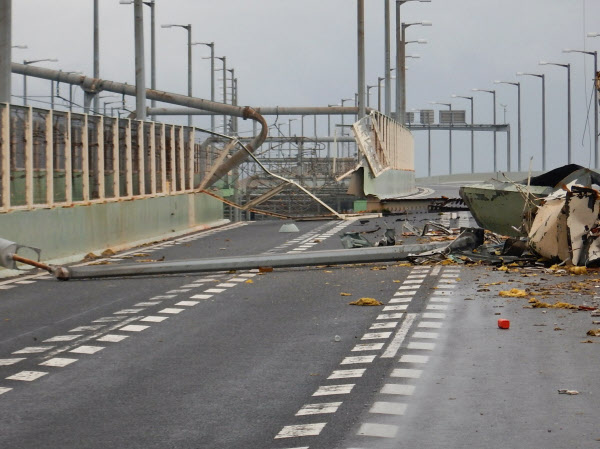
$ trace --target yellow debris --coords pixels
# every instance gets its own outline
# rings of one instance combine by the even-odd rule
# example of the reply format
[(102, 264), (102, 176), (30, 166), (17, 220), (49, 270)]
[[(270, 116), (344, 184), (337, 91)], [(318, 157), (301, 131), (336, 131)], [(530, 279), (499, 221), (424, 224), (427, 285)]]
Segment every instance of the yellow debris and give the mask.
[(413, 265), (409, 263), (401, 263), (394, 266), (399, 267), (410, 267)]
[(525, 297), (529, 296), (527, 292), (523, 290), (515, 288), (510, 289), (512, 290), (506, 291), (500, 291), (499, 294), (502, 297), (514, 297), (516, 298)]
[(244, 282), (246, 283), (251, 284), (254, 282), (250, 279), (249, 279)]
[(353, 295), (350, 293), (342, 292), (341, 291), (340, 296), (349, 296)]
[(498, 268), (498, 271), (508, 271), (508, 267), (504, 266), (502, 266)]
[(578, 306), (568, 303), (562, 302), (558, 302), (554, 304), (550, 304), (545, 302), (541, 302), (534, 298), (530, 298), (529, 302), (532, 308), (544, 308), (567, 309), (578, 309)]
[(103, 257), (109, 257), (115, 255), (115, 252), (113, 250), (109, 248), (102, 252), (101, 255)]
[(584, 275), (588, 273), (587, 270), (588, 269), (584, 266), (571, 266), (567, 268), (569, 273), (576, 275)]
[(348, 303), (351, 305), (364, 306), (377, 306), (382, 305), (384, 304), (380, 302), (373, 298), (370, 298), (366, 297), (364, 298), (360, 298), (359, 300), (352, 302)]
[(600, 336), (600, 329), (591, 329), (593, 330), (589, 330), (587, 333), (588, 336), (593, 336), (597, 337)]

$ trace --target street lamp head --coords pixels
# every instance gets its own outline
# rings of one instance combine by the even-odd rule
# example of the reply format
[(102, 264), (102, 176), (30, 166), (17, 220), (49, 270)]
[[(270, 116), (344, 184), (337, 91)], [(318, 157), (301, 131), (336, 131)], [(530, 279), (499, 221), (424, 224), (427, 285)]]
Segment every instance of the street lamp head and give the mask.
[(480, 89), (478, 88), (472, 88), (471, 90), (475, 92), (480, 91)]
[(414, 55), (405, 55), (406, 58), (419, 59), (420, 57), (420, 55), (416, 54)]
[(600, 37), (600, 33), (596, 32), (589, 32), (588, 34), (587, 32), (587, 37)]
[(430, 21), (421, 21), (419, 24), (422, 26), (432, 26), (432, 22)]
[(418, 39), (416, 42), (419, 44), (427, 44), (428, 42), (428, 40), (426, 39)]
[(541, 60), (538, 64), (541, 65), (547, 65), (550, 64), (546, 61)]
[(499, 80), (494, 80), (494, 84), (499, 84), (503, 82)]
[(132, 0), (120, 0), (119, 3), (122, 4), (132, 4), (135, 2)]
[(163, 24), (162, 23), (161, 28), (171, 28), (177, 25), (171, 24)]
[(458, 96), (455, 94), (451, 94), (452, 99), (453, 98), (457, 98)]
[(571, 53), (574, 51), (571, 49), (563, 49), (562, 52), (565, 53)]
[(516, 76), (522, 76), (526, 74), (523, 72), (516, 72)]
[(14, 45), (12, 46), (11, 47), (11, 48), (22, 49), (28, 49), (28, 46), (26, 45)]

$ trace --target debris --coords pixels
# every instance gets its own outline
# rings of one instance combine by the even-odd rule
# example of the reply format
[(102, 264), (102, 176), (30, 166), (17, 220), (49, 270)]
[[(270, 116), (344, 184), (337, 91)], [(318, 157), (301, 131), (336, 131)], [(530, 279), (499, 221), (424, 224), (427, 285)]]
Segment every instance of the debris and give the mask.
[(592, 329), (587, 332), (586, 335), (591, 336), (597, 337), (600, 336), (600, 329)]
[(358, 232), (345, 232), (341, 237), (342, 244), (345, 249), (358, 248), (370, 247), (373, 245)]
[(388, 228), (385, 232), (383, 238), (377, 242), (376, 242), (374, 246), (393, 246), (396, 244), (395, 231), (394, 229), (390, 229)]
[(339, 335), (335, 335), (334, 340), (335, 342), (339, 342), (341, 341), (341, 337)]
[[(421, 230), (420, 230), (413, 225), (407, 221), (406, 220), (403, 224), (402, 231), (402, 235), (412, 235), (419, 236), (423, 235)], [(406, 232), (404, 231), (406, 228)]]
[(350, 293), (342, 292), (341, 291), (340, 296), (349, 296), (353, 295)]
[(248, 279), (244, 282), (250, 284), (255, 283), (252, 281), (254, 280)]
[(584, 266), (569, 266), (567, 269), (568, 272), (572, 274), (579, 275), (584, 275), (588, 274), (587, 268)]
[(530, 308), (539, 308), (572, 309), (577, 309), (580, 307), (569, 303), (562, 302), (558, 302), (553, 305), (545, 302), (542, 302), (534, 298), (530, 298), (529, 303), (531, 304)]
[(558, 394), (577, 395), (580, 393), (576, 390), (560, 389), (559, 389), (558, 392)]
[(259, 267), (258, 269), (260, 273), (264, 273), (273, 272), (273, 268), (271, 267)]
[(133, 257), (147, 257), (150, 255), (147, 253), (136, 253), (131, 256)]
[(366, 306), (379, 306), (384, 304), (380, 302), (373, 298), (363, 297), (365, 298), (360, 298), (359, 300), (352, 302), (349, 303), (349, 305)]
[(89, 261), (94, 260), (99, 258), (100, 257), (94, 254), (95, 253), (90, 252), (84, 256), (83, 261)]
[(115, 255), (115, 253), (112, 249), (108, 248), (101, 253), (101, 257), (110, 257)]
[(512, 290), (506, 291), (501, 291), (499, 292), (499, 296), (504, 297), (511, 297), (520, 298), (529, 296), (527, 292), (524, 290), (519, 289), (515, 288), (510, 289)]
[(510, 321), (506, 319), (498, 319), (498, 327), (501, 329), (509, 329), (510, 325)]

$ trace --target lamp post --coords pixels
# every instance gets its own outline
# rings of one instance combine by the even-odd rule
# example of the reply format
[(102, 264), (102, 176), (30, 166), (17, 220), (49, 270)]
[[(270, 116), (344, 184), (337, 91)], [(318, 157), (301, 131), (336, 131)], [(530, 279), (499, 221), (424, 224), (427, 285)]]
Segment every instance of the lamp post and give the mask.
[(521, 148), (522, 150), (521, 141), (521, 134), (522, 136), (521, 129), (522, 129), (521, 124), (521, 86), (520, 82), (516, 82), (502, 81), (497, 80), (493, 82), (496, 84), (503, 84), (515, 86), (517, 87), (518, 97), (518, 154), (517, 169), (520, 173), (521, 169), (521, 159), (522, 155)]
[(291, 125), (292, 121), (298, 120), (298, 118), (292, 118), (288, 119), (288, 135), (290, 139), (289, 144), (289, 153), (288, 155), (291, 159), (292, 155), (292, 141), (291, 143), (292, 132)]
[[(223, 64), (223, 70), (222, 68), (223, 78), (223, 103), (227, 105), (226, 90), (226, 79), (227, 67), (226, 58), (225, 56), (223, 57), (214, 57), (217, 59), (221, 60)], [(225, 114), (223, 117), (223, 130), (224, 134), (227, 134), (227, 117)]]
[[(119, 101), (104, 102), (103, 107), (103, 115), (106, 116), (107, 114), (107, 105), (118, 103), (121, 103), (121, 100), (117, 100)], [(111, 109), (113, 109), (112, 107)]]
[[(344, 119), (345, 115), (343, 113), (341, 116), (341, 135), (343, 136), (345, 135), (344, 131), (345, 131), (344, 123)], [(344, 103), (347, 101), (352, 101), (355, 99), (349, 98), (343, 98), (345, 99), (341, 99), (341, 106), (344, 107)], [(343, 141), (342, 144), (342, 152), (343, 154), (344, 145)]]
[[(401, 6), (409, 1), (430, 2), (432, 0), (396, 0), (396, 66), (398, 70), (396, 82), (396, 113), (398, 122), (404, 124), (404, 116), (401, 120), (401, 110), (403, 115), (405, 111), (405, 103), (403, 99), (405, 94), (403, 90), (404, 87), (404, 83), (403, 79), (405, 74), (403, 69), (404, 65), (405, 47), (401, 44), (404, 40), (402, 37)], [(386, 111), (386, 115), (391, 114), (391, 91), (390, 70), (386, 70), (386, 97), (390, 95), (390, 111)], [(389, 36), (389, 31), (387, 33)]]
[[(595, 137), (594, 142), (594, 167), (598, 168), (599, 157), (598, 142), (598, 99), (596, 98), (594, 102), (594, 133)], [(596, 51), (586, 51), (578, 50), (566, 49), (562, 51), (565, 53), (581, 53), (594, 56), (594, 83), (597, 79), (598, 67), (598, 60)], [(600, 34), (596, 33), (589, 33), (587, 37), (593, 37), (600, 36)], [(594, 90), (598, 87), (594, 85)]]
[[(191, 97), (192, 95), (192, 55), (191, 50), (192, 46), (191, 43), (192, 29), (192, 25), (190, 24), (185, 25), (181, 24), (164, 24), (160, 26), (163, 28), (172, 28), (177, 27), (185, 29), (187, 32), (188, 37), (187, 41), (188, 51), (188, 96)], [(191, 127), (192, 125), (192, 115), (188, 115), (188, 126)]]
[(366, 103), (367, 107), (370, 107), (370, 89), (377, 87), (378, 87), (378, 84), (374, 85), (368, 85), (366, 86), (367, 94), (367, 99)]
[(541, 74), (517, 72), (517, 76), (531, 76), (536, 77), (541, 79), (542, 83), (542, 171), (546, 170), (546, 112), (545, 103), (545, 75)]
[[(99, 78), (99, 11), (99, 0), (93, 0), (93, 75), (95, 79)], [(94, 94), (93, 107), (94, 112), (98, 113), (99, 106), (99, 102), (98, 93)]]
[[(485, 92), (493, 94), (493, 124), (496, 125), (496, 90), (490, 90), (474, 88), (473, 87), (472, 91), (477, 92)], [(497, 170), (497, 133), (494, 127), (494, 134), (493, 157), (493, 171), (496, 172)]]
[(469, 100), (471, 104), (471, 127), (472, 125), (471, 132), (471, 173), (474, 173), (474, 131), (473, 127), (474, 121), (474, 97), (472, 96), (462, 96), (454, 94), (450, 96), (453, 98), (460, 98)]
[[(201, 42), (196, 42), (191, 45), (205, 45), (210, 47), (211, 54), (210, 58), (211, 60), (211, 101), (215, 102), (215, 49), (214, 51), (215, 46), (214, 42), (207, 43)], [(211, 131), (214, 132), (215, 130), (215, 118), (214, 114), (211, 114)]]
[[(417, 25), (424, 26), (430, 26), (433, 24), (429, 21), (420, 21), (422, 22), (402, 23), (399, 24), (400, 34), (397, 44), (398, 49), (397, 54), (397, 78), (396, 83), (397, 87), (396, 96), (397, 119), (401, 124), (405, 125), (406, 99), (406, 48), (406, 29), (411, 26)], [(398, 13), (397, 20), (399, 20), (399, 11)]]
[(544, 61), (540, 61), (538, 65), (550, 65), (563, 67), (567, 69), (567, 118), (568, 140), (568, 164), (572, 164), (572, 147), (571, 140), (572, 135), (571, 128), (572, 128), (571, 121), (571, 65), (569, 64), (557, 63)]
[[(24, 60), (23, 63), (24, 65), (28, 65), (40, 62), (56, 62), (59, 60), (55, 58), (45, 58), (47, 59), (28, 60)], [(26, 106), (27, 104), (27, 75), (23, 75), (23, 105)]]
[(448, 107), (450, 112), (451, 112), (450, 116), (449, 143), (449, 174), (452, 174), (452, 126), (453, 122), (452, 115), (452, 107), (451, 103), (437, 102), (430, 102), (430, 104), (434, 104), (443, 105)]

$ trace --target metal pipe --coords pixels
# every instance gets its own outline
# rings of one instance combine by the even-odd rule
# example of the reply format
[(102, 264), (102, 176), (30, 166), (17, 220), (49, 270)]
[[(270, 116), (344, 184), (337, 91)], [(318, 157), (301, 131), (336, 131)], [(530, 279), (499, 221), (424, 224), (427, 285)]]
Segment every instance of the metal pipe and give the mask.
[(422, 244), (369, 248), (362, 248), (322, 251), (314, 251), (301, 254), (277, 254), (228, 257), (200, 260), (189, 260), (149, 263), (136, 263), (116, 265), (95, 265), (68, 267), (58, 267), (55, 271), (56, 279), (65, 280), (135, 276), (221, 271), (257, 269), (262, 267), (283, 268), (305, 266), (344, 264), (386, 262), (391, 262), (405, 259), (412, 254), (419, 253), (443, 247), (445, 243)]
[[(348, 107), (344, 106), (324, 107), (320, 106), (294, 107), (265, 106), (253, 108), (262, 115), (356, 115), (359, 108), (351, 106)], [(214, 115), (214, 112), (196, 109), (185, 108), (181, 107), (177, 108), (168, 108), (152, 108), (148, 109), (148, 114), (159, 115), (186, 115), (190, 114), (195, 115)], [(370, 113), (373, 109), (367, 108), (365, 112)], [(349, 101), (347, 98), (342, 101)]]
[(136, 95), (136, 118), (139, 120), (146, 120), (146, 99), (145, 76), (144, 49), (143, 26), (143, 4), (142, 0), (134, 0), (134, 24), (135, 46), (135, 67), (136, 83), (135, 87)]
[(12, 0), (0, 0), (0, 102), (5, 103), (11, 103), (11, 69), (12, 47)]
[[(167, 103), (208, 110), (219, 113), (253, 120), (261, 124), (261, 132), (246, 146), (252, 151), (256, 150), (266, 139), (268, 132), (268, 126), (264, 118), (249, 106), (243, 107), (222, 104), (199, 98), (191, 98), (184, 95), (149, 89), (145, 89), (147, 98)], [(80, 86), (85, 91), (93, 90), (99, 92), (103, 90), (120, 94), (132, 96), (136, 96), (136, 87), (122, 83), (94, 78), (28, 65), (13, 63), (12, 68), (13, 73), (66, 83)], [(234, 167), (247, 158), (246, 150), (239, 150), (230, 158), (215, 172), (208, 185), (213, 183)]]
[(361, 119), (366, 115), (365, 100), (365, 80), (366, 76), (365, 65), (365, 39), (364, 16), (364, 0), (357, 0), (357, 32), (358, 64), (358, 111), (357, 121)]
[[(151, 89), (156, 90), (156, 41), (155, 18), (155, 7), (156, 5), (154, 0), (152, 0), (146, 3), (150, 8), (151, 18)], [(156, 101), (151, 99), (151, 107), (156, 107)]]

